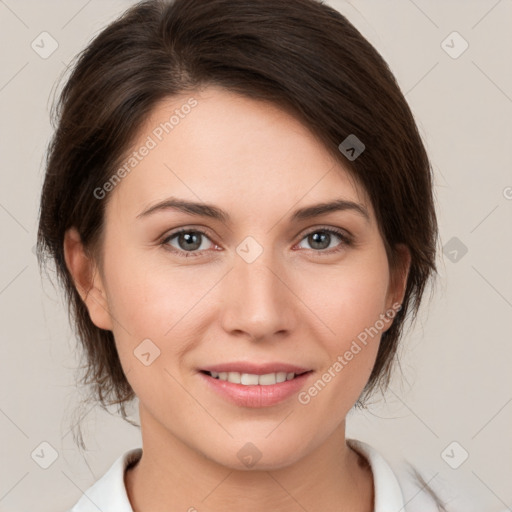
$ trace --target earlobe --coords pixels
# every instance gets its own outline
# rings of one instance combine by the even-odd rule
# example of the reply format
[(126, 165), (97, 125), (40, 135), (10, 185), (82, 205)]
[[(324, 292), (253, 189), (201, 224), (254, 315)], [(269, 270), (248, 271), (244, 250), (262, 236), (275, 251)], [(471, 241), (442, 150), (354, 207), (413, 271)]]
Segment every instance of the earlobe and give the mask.
[(105, 289), (96, 265), (93, 259), (87, 254), (77, 230), (74, 227), (67, 230), (64, 237), (64, 255), (67, 268), (73, 279), (74, 284), (88, 310), (91, 320), (97, 327), (107, 330), (112, 330), (112, 324)]

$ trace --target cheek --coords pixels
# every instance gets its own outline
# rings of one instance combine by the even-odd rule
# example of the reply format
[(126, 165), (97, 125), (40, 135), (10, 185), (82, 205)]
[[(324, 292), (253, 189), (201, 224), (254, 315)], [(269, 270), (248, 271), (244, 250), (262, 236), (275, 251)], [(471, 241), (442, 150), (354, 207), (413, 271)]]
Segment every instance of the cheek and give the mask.
[(132, 363), (133, 353), (144, 340), (149, 339), (156, 345), (162, 356), (154, 363), (168, 362), (178, 358), (174, 357), (193, 345), (202, 327), (201, 320), (198, 316), (207, 305), (204, 300), (222, 275), (208, 266), (182, 267), (169, 263), (163, 258), (154, 258), (127, 251), (112, 251), (104, 265), (108, 278), (109, 309), (114, 321), (114, 334), (120, 356), (128, 368)]
[[(132, 250), (127, 246), (124, 250), (112, 250), (105, 264), (108, 277), (109, 307), (112, 314), (121, 324), (123, 320), (130, 325), (134, 336), (150, 337), (151, 335), (161, 337), (179, 320), (208, 289), (208, 282), (198, 276), (198, 272), (167, 262), (164, 258)], [(155, 252), (160, 249), (154, 248), (150, 250)]]
[(355, 337), (366, 328), (373, 326), (380, 317), (381, 313), (385, 313), (389, 276), (386, 256), (377, 251), (372, 255), (359, 258), (355, 257), (343, 264), (335, 267), (310, 269), (305, 278), (301, 278), (301, 283), (299, 295), (325, 328), (327, 338), (332, 340), (329, 344), (332, 348), (336, 348), (337, 344), (345, 343)]
[[(386, 267), (377, 265), (370, 271), (366, 268), (358, 271), (353, 267), (350, 272), (337, 272), (339, 280), (335, 285), (333, 279), (320, 280), (316, 283), (324, 283), (323, 292), (308, 296), (324, 326), (317, 333), (316, 338), (325, 352), (324, 363), (317, 375), (317, 379), (299, 395), (299, 402), (305, 406), (312, 429), (317, 428), (313, 417), (324, 418), (324, 428), (335, 428), (345, 417), (359, 397), (371, 374), (378, 351), (382, 332), (381, 314), (385, 312), (385, 299), (387, 288), (387, 276)], [(387, 323), (386, 328), (391, 324)]]
[(205, 292), (191, 285), (190, 272), (187, 279), (183, 279), (186, 273), (175, 269), (172, 273), (168, 269), (153, 265), (148, 268), (127, 257), (117, 258), (113, 257), (109, 277), (109, 307), (113, 318), (115, 343), (124, 372), (136, 395), (146, 401), (158, 400), (162, 395), (162, 390), (176, 387), (173, 377), (180, 380), (178, 367), (181, 360), (181, 354), (195, 344), (193, 336), (197, 336), (197, 332), (190, 328), (193, 320), (194, 306)]
[(337, 403), (340, 396), (344, 396), (349, 404), (356, 400), (370, 376), (378, 351), (382, 331), (391, 326), (389, 321), (382, 321), (385, 310), (389, 279), (386, 255), (380, 250), (363, 257), (354, 259), (327, 272), (322, 268), (314, 275), (308, 275), (308, 283), (315, 283), (315, 288), (303, 289), (304, 301), (321, 321), (316, 336), (320, 340), (327, 357), (322, 371), (326, 372), (324, 382), (328, 381), (330, 390), (325, 397), (328, 402)]

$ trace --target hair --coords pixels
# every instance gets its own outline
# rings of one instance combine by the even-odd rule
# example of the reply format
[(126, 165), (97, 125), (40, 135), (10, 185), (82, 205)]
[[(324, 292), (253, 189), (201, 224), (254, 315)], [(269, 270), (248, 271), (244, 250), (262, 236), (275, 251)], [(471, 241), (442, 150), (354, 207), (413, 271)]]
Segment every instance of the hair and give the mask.
[[(145, 121), (160, 101), (209, 86), (217, 86), (252, 99), (271, 102), (295, 116), (321, 141), (329, 153), (362, 186), (371, 201), (393, 276), (403, 275), (396, 244), (406, 244), (412, 257), (402, 306), (389, 329), (383, 333), (373, 370), (358, 401), (361, 405), (377, 388), (386, 389), (406, 319), (415, 320), (428, 279), (436, 272), (435, 258), (438, 233), (430, 163), (411, 111), (389, 67), (379, 53), (341, 13), (317, 0), (148, 0), (131, 7), (99, 33), (78, 56), (51, 115), (55, 130), (46, 155), (46, 173), (42, 190), (37, 245), (40, 266), (52, 260), (66, 296), (70, 316), (86, 357), (85, 372), (81, 383), (92, 388), (95, 399), (104, 408), (115, 403), (126, 420), (125, 405), (136, 397), (121, 367), (112, 332), (95, 326), (65, 264), (63, 242), (66, 230), (76, 228), (86, 249), (100, 261), (101, 239), (107, 200), (96, 200), (93, 191), (109, 180), (126, 156)], [(355, 135), (366, 147), (356, 159), (349, 159), (338, 147), (349, 135)]]

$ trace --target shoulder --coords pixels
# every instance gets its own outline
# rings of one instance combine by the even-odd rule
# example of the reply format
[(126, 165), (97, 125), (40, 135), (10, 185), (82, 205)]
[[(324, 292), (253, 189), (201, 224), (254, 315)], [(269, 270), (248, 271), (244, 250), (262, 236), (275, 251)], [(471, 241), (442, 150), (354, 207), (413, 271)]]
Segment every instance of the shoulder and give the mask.
[(346, 439), (349, 445), (367, 459), (371, 467), (374, 480), (375, 512), (383, 512), (389, 510), (400, 510), (404, 512), (469, 512), (464, 506), (456, 505), (457, 497), (449, 490), (436, 473), (431, 474), (421, 471), (406, 461), (392, 462), (384, 457), (376, 448), (362, 441), (353, 439)]
[(104, 475), (85, 491), (76, 504), (66, 512), (95, 512), (99, 510), (106, 511), (114, 510), (117, 512), (133, 512), (130, 502), (128, 498), (124, 481), (124, 476), (126, 468), (130, 465), (139, 460), (142, 454), (142, 448), (134, 448), (124, 453), (115, 461)]

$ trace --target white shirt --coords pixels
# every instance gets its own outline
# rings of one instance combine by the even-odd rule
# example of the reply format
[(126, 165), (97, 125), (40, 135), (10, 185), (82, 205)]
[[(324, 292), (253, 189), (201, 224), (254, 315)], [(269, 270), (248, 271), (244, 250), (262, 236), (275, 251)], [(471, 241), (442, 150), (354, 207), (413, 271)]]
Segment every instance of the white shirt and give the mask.
[[(400, 480), (387, 462), (378, 451), (368, 444), (354, 439), (346, 440), (351, 446), (368, 460), (373, 474), (375, 507), (373, 512), (438, 512), (438, 507), (428, 493), (404, 475)], [(124, 483), (124, 475), (127, 467), (139, 460), (142, 454), (142, 448), (136, 448), (126, 452), (117, 459), (106, 473), (88, 489), (75, 505), (68, 512), (133, 512)], [(403, 491), (407, 491), (408, 500), (403, 499), (405, 495)]]

